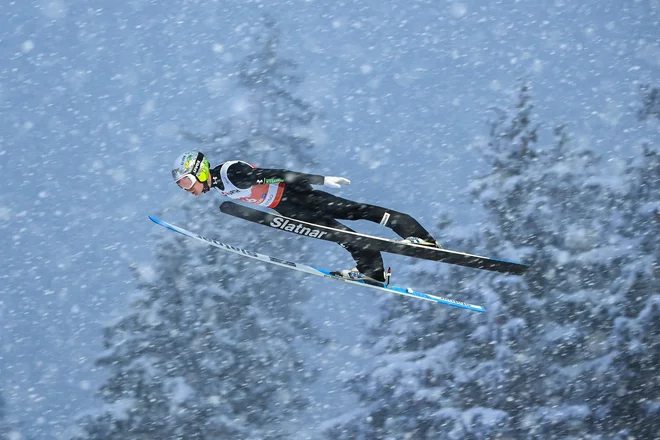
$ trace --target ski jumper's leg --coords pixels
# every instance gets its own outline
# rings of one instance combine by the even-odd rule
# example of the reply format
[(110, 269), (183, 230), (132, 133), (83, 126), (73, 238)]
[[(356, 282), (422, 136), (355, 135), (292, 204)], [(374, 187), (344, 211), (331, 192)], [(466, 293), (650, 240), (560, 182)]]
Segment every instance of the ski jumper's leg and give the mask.
[[(351, 232), (355, 232), (350, 228), (337, 221), (325, 212), (316, 208), (313, 204), (306, 202), (308, 194), (304, 197), (286, 195), (274, 210), (285, 216), (300, 220)], [(366, 249), (362, 246), (349, 243), (341, 243), (340, 245), (347, 250), (355, 261), (357, 269), (363, 274), (381, 282), (385, 282), (384, 265), (381, 254), (378, 250)]]
[(366, 220), (381, 224), (391, 229), (402, 238), (415, 237), (431, 242), (435, 242), (434, 237), (416, 220), (410, 215), (374, 205), (357, 202), (335, 196), (326, 192), (315, 190), (310, 197), (313, 205), (322, 209), (324, 213), (329, 215), (336, 219), (355, 220)]

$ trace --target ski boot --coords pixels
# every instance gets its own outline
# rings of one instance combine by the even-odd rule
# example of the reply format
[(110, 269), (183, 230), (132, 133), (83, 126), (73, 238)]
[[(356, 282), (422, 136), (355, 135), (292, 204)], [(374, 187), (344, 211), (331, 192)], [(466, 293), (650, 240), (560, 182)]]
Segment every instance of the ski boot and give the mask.
[(431, 247), (441, 249), (443, 249), (442, 245), (436, 240), (432, 241), (434, 242), (427, 241), (417, 237), (409, 237), (401, 241), (402, 243), (418, 245), (427, 247)]
[(379, 285), (385, 284), (385, 282), (377, 280), (362, 273), (355, 267), (348, 270), (344, 270), (331, 272), (331, 275), (340, 276), (347, 279), (355, 281), (364, 281), (371, 284), (374, 283), (381, 284)]

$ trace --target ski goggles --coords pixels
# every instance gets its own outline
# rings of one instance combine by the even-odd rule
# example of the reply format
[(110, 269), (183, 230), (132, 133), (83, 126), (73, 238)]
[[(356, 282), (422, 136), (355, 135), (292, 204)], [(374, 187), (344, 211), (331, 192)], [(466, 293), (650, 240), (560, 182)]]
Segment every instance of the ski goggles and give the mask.
[(188, 190), (192, 188), (198, 180), (197, 179), (193, 174), (186, 174), (182, 176), (181, 176), (176, 182), (179, 187), (185, 190)]

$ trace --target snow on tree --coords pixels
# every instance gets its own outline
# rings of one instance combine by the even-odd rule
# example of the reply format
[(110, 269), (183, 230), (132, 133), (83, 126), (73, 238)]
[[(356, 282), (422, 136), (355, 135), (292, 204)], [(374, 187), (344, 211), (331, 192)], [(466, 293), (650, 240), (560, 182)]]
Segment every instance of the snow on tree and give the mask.
[(112, 374), (100, 392), (107, 405), (101, 416), (96, 416), (83, 425), (88, 435), (82, 438), (176, 438), (197, 439), (220, 438), (278, 438), (277, 431), (272, 431), (305, 401), (295, 387), (306, 374), (301, 359), (292, 344), (303, 322), (296, 322), (295, 316), (282, 316), (272, 310), (271, 302), (277, 291), (297, 291), (294, 282), (283, 281), (279, 275), (255, 266), (251, 261), (234, 258), (218, 249), (202, 247), (171, 234), (160, 245), (157, 268), (150, 281), (139, 273), (141, 296), (135, 301), (132, 312), (106, 329), (106, 352), (97, 362), (112, 369)]
[[(384, 315), (363, 343), (374, 346), (374, 368), (349, 381), (349, 389), (357, 394), (361, 408), (325, 424), (327, 438), (411, 438), (420, 439), (547, 438), (652, 438), (658, 430), (657, 373), (658, 300), (654, 272), (657, 268), (657, 193), (657, 155), (647, 150), (643, 164), (619, 177), (592, 150), (574, 147), (564, 126), (555, 127), (552, 145), (539, 147), (538, 124), (533, 123), (533, 106), (529, 88), (524, 82), (520, 87), (514, 111), (497, 111), (484, 156), (491, 168), (468, 188), (488, 216), (470, 238), (463, 228), (452, 227), (458, 240), (448, 246), (454, 249), (478, 250), (483, 254), (532, 263), (532, 269), (522, 278), (455, 268), (442, 272), (426, 263), (411, 266), (417, 281), (429, 291), (442, 285), (446, 295), (486, 304), (486, 314), (476, 314), (393, 300), (385, 302)], [(629, 303), (638, 305), (620, 317)]]
[[(315, 337), (298, 307), (308, 297), (299, 275), (283, 274), (284, 269), (272, 269), (213, 247), (207, 247), (166, 231), (158, 246), (155, 267), (134, 267), (139, 290), (130, 312), (108, 325), (104, 334), (106, 349), (97, 364), (110, 369), (110, 376), (99, 392), (106, 406), (99, 412), (94, 412), (82, 418), (80, 439), (209, 439), (222, 438), (267, 439), (290, 438), (286, 423), (308, 404), (303, 389), (316, 373), (305, 364), (299, 349), (302, 343)], [(217, 200), (210, 196), (189, 203), (180, 222), (192, 230), (221, 241), (249, 248), (251, 243), (263, 242), (283, 252), (290, 248), (290, 241), (266, 231), (247, 236), (236, 234), (246, 225), (238, 220), (224, 217), (218, 221)], [(212, 159), (214, 151), (265, 160), (261, 143), (254, 142), (231, 123), (221, 136), (196, 136), (188, 133), (188, 138), (205, 145), (206, 154)], [(265, 93), (262, 101), (255, 103), (256, 117), (265, 132), (286, 133), (284, 127), (270, 130), (266, 127), (289, 110), (295, 115), (300, 107), (272, 106), (269, 98), (281, 97), (280, 92)], [(269, 51), (258, 52), (264, 56), (276, 57), (270, 38)], [(312, 146), (314, 141), (300, 137), (298, 146)], [(278, 76), (279, 68), (263, 73), (265, 78)], [(268, 63), (258, 57), (249, 57), (249, 63)], [(273, 118), (263, 119), (269, 112), (278, 112)], [(301, 162), (302, 154), (288, 159)], [(274, 83), (275, 91), (286, 84)]]
[[(327, 428), (328, 438), (464, 438), (493, 437), (495, 433), (506, 432), (510, 416), (487, 400), (478, 401), (481, 386), (500, 380), (505, 373), (497, 370), (497, 360), (507, 360), (507, 352), (496, 351), (488, 338), (493, 331), (499, 331), (504, 339), (515, 339), (520, 331), (520, 321), (512, 321), (503, 329), (496, 320), (483, 326), (483, 318), (473, 314), (421, 304), (393, 300), (386, 303), (385, 316), (365, 344), (374, 346), (376, 365), (374, 370), (349, 382), (350, 389), (357, 394), (363, 404), (363, 409), (347, 419), (329, 422)], [(525, 190), (520, 184), (524, 178), (524, 163), (533, 164), (537, 157), (533, 145), (536, 140), (536, 128), (530, 122), (530, 100), (525, 88), (521, 94), (518, 111), (504, 130), (506, 116), (503, 112), (492, 126), (489, 157), (500, 175), (490, 176), (495, 185), (507, 184), (510, 191), (521, 197)], [(424, 262), (413, 266), (416, 282), (432, 292), (443, 286), (443, 295), (479, 302), (471, 282), (464, 280), (464, 271), (452, 277), (451, 272)], [(507, 202), (512, 216), (498, 219), (504, 229), (513, 233), (515, 212), (525, 208), (512, 196)], [(529, 246), (524, 245), (518, 250), (512, 241), (499, 250), (501, 257), (527, 255)], [(449, 244), (450, 248), (474, 249), (476, 235), (472, 230), (472, 237)], [(495, 231), (487, 231), (481, 239), (487, 248), (499, 244)], [(479, 291), (491, 307), (496, 307), (497, 290), (489, 286), (490, 292)], [(497, 276), (497, 281), (508, 289), (521, 289), (511, 277)], [(484, 206), (495, 206), (496, 190), (490, 189), (484, 192)], [(519, 166), (509, 169), (507, 163), (513, 161)], [(467, 401), (462, 403), (458, 396), (464, 396)], [(471, 271), (469, 277), (478, 276)]]
[(628, 178), (624, 185), (625, 196), (617, 201), (622, 215), (612, 218), (618, 233), (624, 238), (619, 245), (626, 250), (625, 257), (620, 264), (617, 278), (612, 285), (613, 299), (601, 307), (602, 312), (599, 318), (607, 328), (609, 337), (602, 342), (610, 358), (610, 366), (604, 373), (604, 382), (607, 386), (597, 390), (593, 397), (603, 408), (602, 413), (607, 414), (602, 423), (612, 429), (635, 438), (654, 438), (660, 430), (660, 376), (657, 371), (660, 359), (660, 160), (656, 138), (654, 146), (650, 141), (642, 145), (642, 153), (630, 160), (624, 172)]
[[(508, 416), (505, 412), (479, 406), (475, 403), (469, 408), (458, 407), (453, 399), (457, 383), (468, 379), (470, 366), (476, 367), (479, 363), (478, 352), (465, 337), (474, 327), (475, 314), (405, 298), (383, 299), (385, 305), (383, 317), (373, 325), (364, 346), (372, 346), (373, 367), (348, 381), (348, 390), (356, 394), (360, 402), (359, 408), (325, 423), (322, 427), (328, 439), (358, 439), (365, 440), (388, 439), (460, 439), (493, 438), (506, 425)], [(417, 268), (417, 282), (428, 287), (441, 285), (446, 280), (454, 283), (442, 287), (448, 289), (441, 294), (461, 298), (469, 292), (463, 289), (458, 278), (447, 278), (433, 274), (430, 265), (423, 264), (426, 268)]]

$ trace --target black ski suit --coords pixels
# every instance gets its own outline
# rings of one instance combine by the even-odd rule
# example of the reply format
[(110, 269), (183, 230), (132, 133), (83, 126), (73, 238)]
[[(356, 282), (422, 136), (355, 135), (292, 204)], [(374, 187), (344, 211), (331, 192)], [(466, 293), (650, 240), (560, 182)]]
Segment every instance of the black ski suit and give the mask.
[[(319, 190), (314, 189), (311, 185), (324, 185), (324, 176), (305, 174), (282, 169), (266, 169), (254, 168), (244, 162), (237, 162), (230, 165), (227, 171), (227, 178), (236, 188), (247, 189), (254, 185), (266, 183), (284, 183), (285, 187), (280, 201), (273, 209), (282, 215), (303, 221), (348, 231), (354, 231), (336, 220), (367, 220), (380, 224), (386, 213), (390, 216), (385, 225), (403, 238), (416, 237), (435, 243), (435, 238), (413, 218), (409, 215), (378, 206), (347, 200)], [(379, 281), (385, 281), (383, 261), (379, 251), (368, 249), (349, 243), (340, 243), (352, 256), (360, 272)], [(221, 164), (211, 170), (211, 188), (225, 189), (220, 176)]]

